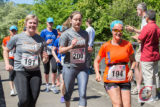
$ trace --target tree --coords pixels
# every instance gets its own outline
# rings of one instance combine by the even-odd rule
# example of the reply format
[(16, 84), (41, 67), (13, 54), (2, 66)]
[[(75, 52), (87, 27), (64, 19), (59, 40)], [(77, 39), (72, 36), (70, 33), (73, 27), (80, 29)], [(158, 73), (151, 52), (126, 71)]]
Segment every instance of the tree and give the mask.
[[(4, 37), (5, 36), (9, 35), (9, 27), (12, 25), (18, 25), (18, 21), (25, 18), (25, 17), (29, 12), (24, 6), (22, 7), (21, 5), (21, 7), (17, 5), (13, 4), (15, 3), (10, 2), (9, 3), (5, 3), (1, 4), (0, 13), (0, 23), (1, 21), (0, 28), (0, 44), (2, 44), (2, 40)], [(0, 58), (2, 58), (2, 48), (0, 48)]]
[(54, 28), (55, 26), (60, 24), (60, 25), (67, 19), (69, 15), (72, 11), (74, 9), (74, 5), (72, 4), (76, 1), (74, 0), (47, 0), (43, 1), (35, 0), (36, 2), (33, 8), (33, 13), (34, 13), (38, 16), (39, 20), (39, 31), (40, 31), (45, 28), (46, 28), (46, 19), (49, 17), (53, 17), (54, 19)]

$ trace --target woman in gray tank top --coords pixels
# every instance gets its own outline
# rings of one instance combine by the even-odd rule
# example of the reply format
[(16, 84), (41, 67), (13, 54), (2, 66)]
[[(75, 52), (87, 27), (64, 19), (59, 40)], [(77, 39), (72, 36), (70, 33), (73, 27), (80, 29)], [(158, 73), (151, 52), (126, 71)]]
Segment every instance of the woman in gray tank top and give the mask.
[[(39, 95), (41, 83), (40, 63), (40, 56), (42, 56), (42, 59), (45, 64), (48, 60), (48, 56), (46, 52), (44, 50), (45, 46), (46, 46), (44, 41), (40, 36), (36, 34), (36, 31), (38, 23), (38, 18), (34, 15), (28, 15), (25, 20), (26, 31), (16, 35), (8, 42), (7, 46), (4, 51), (5, 55), (4, 57), (6, 68), (7, 71), (11, 71), (13, 68), (15, 72), (15, 77), (14, 81), (18, 96), (19, 100), (18, 107), (35, 107), (36, 102)], [(15, 48), (14, 61), (14, 69), (9, 63), (8, 54), (11, 49), (12, 49)]]
[(64, 97), (66, 105), (66, 107), (70, 107), (70, 101), (72, 93), (74, 88), (75, 78), (77, 78), (78, 85), (79, 89), (79, 94), (80, 98), (79, 103), (79, 107), (86, 107), (87, 105), (86, 96), (86, 92), (88, 80), (88, 69), (86, 66), (86, 57), (89, 50), (88, 49), (88, 33), (80, 28), (80, 27), (82, 23), (82, 16), (80, 12), (76, 11), (72, 13), (70, 17), (71, 21), (71, 28), (70, 28), (63, 33), (62, 34), (60, 38), (60, 42), (59, 53), (64, 53), (65, 55), (64, 63), (63, 68), (63, 77), (65, 85), (66, 91)]

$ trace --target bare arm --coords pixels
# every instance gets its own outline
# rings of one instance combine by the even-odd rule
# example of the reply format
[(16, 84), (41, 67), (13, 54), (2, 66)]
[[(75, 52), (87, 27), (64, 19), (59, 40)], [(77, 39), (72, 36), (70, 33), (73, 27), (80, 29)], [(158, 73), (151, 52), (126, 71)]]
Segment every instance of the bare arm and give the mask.
[(56, 62), (60, 63), (60, 61), (55, 52), (56, 48), (54, 45), (52, 49), (52, 54), (54, 57), (56, 61)]
[(75, 37), (72, 41), (71, 45), (66, 47), (60, 46), (59, 48), (59, 52), (60, 54), (65, 53), (67, 52), (75, 46), (78, 41)]
[(5, 68), (8, 72), (9, 71), (13, 70), (13, 66), (9, 64), (9, 52), (10, 50), (6, 47), (3, 45), (2, 44), (3, 52), (3, 56), (5, 63)]
[(136, 63), (135, 58), (133, 53), (130, 57), (130, 59), (131, 65), (130, 70), (128, 74), (128, 78), (130, 82), (131, 81), (133, 77), (133, 71), (131, 70), (135, 69)]
[(136, 33), (140, 34), (141, 30), (135, 28), (135, 27), (128, 25), (126, 25), (125, 28), (127, 31)]
[(134, 39), (139, 43), (141, 43), (141, 40), (138, 39), (139, 34), (135, 34), (137, 35), (131, 37)]
[(94, 61), (94, 68), (96, 75), (96, 81), (100, 82), (102, 80), (101, 77), (100, 73), (99, 72), (99, 63), (100, 63), (102, 59), (98, 54)]

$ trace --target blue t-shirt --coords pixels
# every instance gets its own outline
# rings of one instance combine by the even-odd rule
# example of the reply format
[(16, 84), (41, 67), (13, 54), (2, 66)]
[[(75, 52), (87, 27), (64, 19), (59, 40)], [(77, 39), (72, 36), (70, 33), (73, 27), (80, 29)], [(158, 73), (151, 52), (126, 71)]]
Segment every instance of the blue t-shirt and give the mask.
[(42, 30), (40, 35), (45, 41), (45, 43), (48, 39), (52, 39), (53, 40), (52, 43), (48, 44), (48, 46), (53, 46), (56, 39), (58, 35), (58, 33), (56, 29), (53, 29), (52, 32), (51, 32), (46, 29)]
[[(56, 51), (55, 51), (57, 55), (57, 56), (61, 62), (61, 57), (64, 57), (66, 55), (64, 54), (60, 54), (59, 51), (59, 40), (60, 38), (59, 37), (55, 40), (54, 45), (56, 47)], [(58, 64), (59, 66), (59, 63)]]

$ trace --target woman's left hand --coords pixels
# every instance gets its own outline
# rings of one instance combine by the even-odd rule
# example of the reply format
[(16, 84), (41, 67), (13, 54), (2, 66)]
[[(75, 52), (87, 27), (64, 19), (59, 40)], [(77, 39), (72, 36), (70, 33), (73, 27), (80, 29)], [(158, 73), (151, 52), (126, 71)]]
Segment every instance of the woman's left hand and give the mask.
[(88, 47), (88, 51), (90, 54), (93, 50), (93, 48), (92, 47)]
[(129, 81), (131, 81), (133, 77), (133, 73), (131, 69), (128, 73), (128, 77), (127, 75)]
[(43, 63), (47, 63), (48, 61), (48, 56), (47, 52), (43, 51), (42, 55), (43, 61)]

